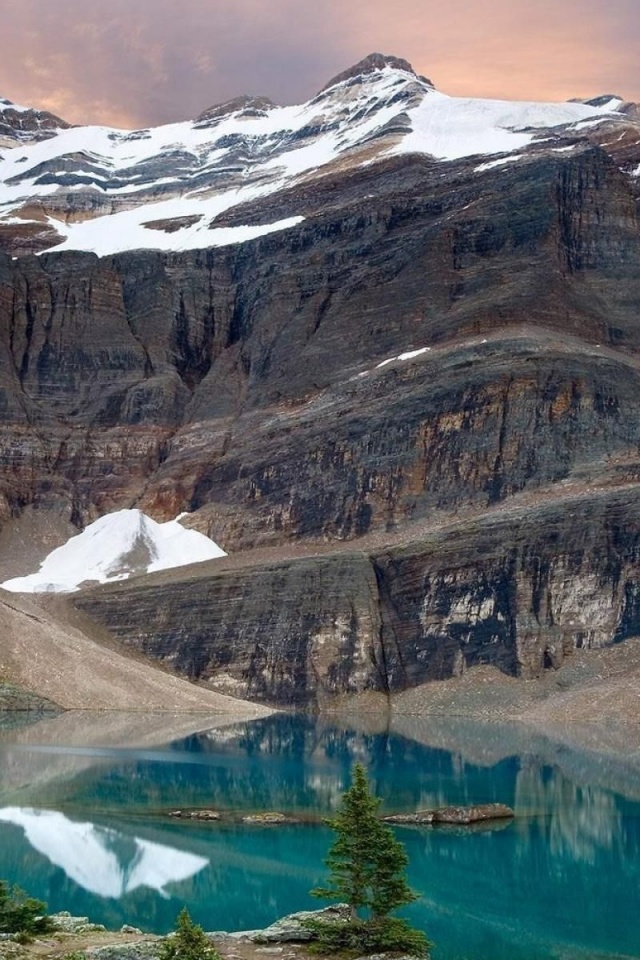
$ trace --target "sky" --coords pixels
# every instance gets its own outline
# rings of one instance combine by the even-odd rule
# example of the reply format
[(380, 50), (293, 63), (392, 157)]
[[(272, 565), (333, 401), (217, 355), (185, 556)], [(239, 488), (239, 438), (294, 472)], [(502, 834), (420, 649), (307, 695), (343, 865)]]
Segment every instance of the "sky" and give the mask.
[(212, 105), (244, 93), (270, 96), (278, 104), (301, 102), (313, 95), (332, 77), (375, 50), (405, 58), (443, 92), (456, 95), (519, 99), (556, 100), (610, 93), (640, 101), (640, 0), (467, 0), (317, 0), (0, 0), (0, 94), (18, 103), (49, 110), (69, 121), (137, 128), (194, 117)]

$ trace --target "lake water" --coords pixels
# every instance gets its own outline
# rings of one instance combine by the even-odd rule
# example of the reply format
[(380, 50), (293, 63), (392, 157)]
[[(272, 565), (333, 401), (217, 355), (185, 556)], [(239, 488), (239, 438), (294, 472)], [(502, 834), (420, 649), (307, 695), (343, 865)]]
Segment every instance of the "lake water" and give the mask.
[(126, 730), (102, 732), (103, 719), (71, 729), (69, 717), (0, 732), (0, 875), (47, 902), (51, 911), (66, 909), (116, 929), (124, 921), (158, 933), (170, 930), (183, 904), (208, 931), (263, 927), (285, 913), (321, 906), (307, 892), (326, 877), (322, 863), (332, 836), (322, 824), (270, 827), (191, 823), (169, 819), (164, 813), (173, 807), (208, 806), (219, 809), (330, 813), (349, 782), (351, 764), (363, 760), (388, 813), (445, 804), (499, 801), (516, 807), (515, 821), (484, 828), (397, 828), (410, 857), (409, 880), (422, 899), (405, 913), (436, 942), (435, 960), (566, 960), (640, 957), (640, 767), (637, 757), (615, 760), (575, 750), (517, 728), (434, 720), (402, 726), (393, 733), (358, 730), (306, 718), (281, 716), (196, 733), (161, 744), (147, 730), (134, 748)]

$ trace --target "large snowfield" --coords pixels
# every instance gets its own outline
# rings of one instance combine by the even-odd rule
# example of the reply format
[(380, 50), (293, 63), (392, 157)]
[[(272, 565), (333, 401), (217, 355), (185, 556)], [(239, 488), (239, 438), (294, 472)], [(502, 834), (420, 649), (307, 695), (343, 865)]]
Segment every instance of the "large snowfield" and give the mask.
[(38, 572), (31, 575), (8, 580), (0, 585), (4, 590), (26, 593), (49, 592), (75, 592), (83, 583), (92, 582), (102, 583), (125, 579), (132, 575), (169, 569), (225, 556), (225, 552), (214, 542), (199, 532), (187, 529), (177, 520), (159, 524), (136, 509), (126, 509), (104, 516), (86, 527), (84, 531), (50, 553), (42, 563)]

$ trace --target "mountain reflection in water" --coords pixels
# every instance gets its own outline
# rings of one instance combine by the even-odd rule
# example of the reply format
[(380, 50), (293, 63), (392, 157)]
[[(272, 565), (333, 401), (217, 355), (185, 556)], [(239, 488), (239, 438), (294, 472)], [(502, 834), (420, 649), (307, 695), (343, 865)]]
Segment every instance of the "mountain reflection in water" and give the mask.
[(129, 836), (112, 828), (97, 826), (88, 822), (74, 822), (61, 813), (53, 811), (19, 808), (0, 808), (0, 821), (21, 827), (30, 846), (47, 858), (53, 865), (61, 868), (68, 878), (87, 891), (102, 897), (118, 898), (140, 887), (145, 887), (166, 897), (165, 888), (167, 884), (189, 878), (209, 864), (206, 858), (183, 852), (172, 847)]

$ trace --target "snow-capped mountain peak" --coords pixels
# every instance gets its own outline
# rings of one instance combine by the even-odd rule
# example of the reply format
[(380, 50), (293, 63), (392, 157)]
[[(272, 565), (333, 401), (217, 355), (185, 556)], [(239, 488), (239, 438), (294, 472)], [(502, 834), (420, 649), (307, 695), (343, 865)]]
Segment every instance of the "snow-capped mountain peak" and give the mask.
[(69, 124), (60, 118), (49, 112), (17, 104), (6, 98), (0, 97), (0, 147), (6, 148), (39, 141), (55, 136), (57, 131), (69, 128)]
[(203, 534), (183, 527), (178, 519), (164, 523), (158, 523), (136, 509), (125, 509), (103, 516), (47, 556), (37, 573), (9, 580), (1, 584), (2, 588), (14, 592), (75, 592), (83, 582), (108, 582), (125, 579), (132, 575), (163, 570), (221, 557), (227, 555), (219, 546)]
[[(279, 218), (277, 196), (297, 185), (415, 152), (440, 163), (480, 156), (518, 155), (536, 144), (568, 136), (572, 145), (593, 126), (606, 122), (638, 123), (621, 99), (608, 97), (568, 103), (526, 103), (453, 97), (439, 92), (405, 60), (374, 53), (337, 76), (320, 93), (304, 104), (280, 107), (263, 97), (241, 97), (207, 109), (195, 120), (138, 131), (125, 131), (96, 126), (71, 128), (46, 113), (0, 113), (0, 128), (8, 115), (15, 130), (18, 117), (25, 126), (4, 151), (0, 165), (0, 239), (18, 237), (12, 252), (87, 250), (103, 255), (134, 249), (185, 250), (240, 243), (270, 232), (292, 228), (305, 219), (303, 214)], [(228, 211), (273, 197), (260, 223), (251, 217), (231, 228), (221, 221)]]
[(321, 92), (328, 90), (343, 83), (359, 79), (383, 70), (389, 69), (399, 73), (404, 73), (422, 81), (429, 86), (433, 86), (431, 81), (417, 75), (413, 67), (408, 61), (398, 57), (375, 52), (367, 56), (330, 80), (323, 88)]

